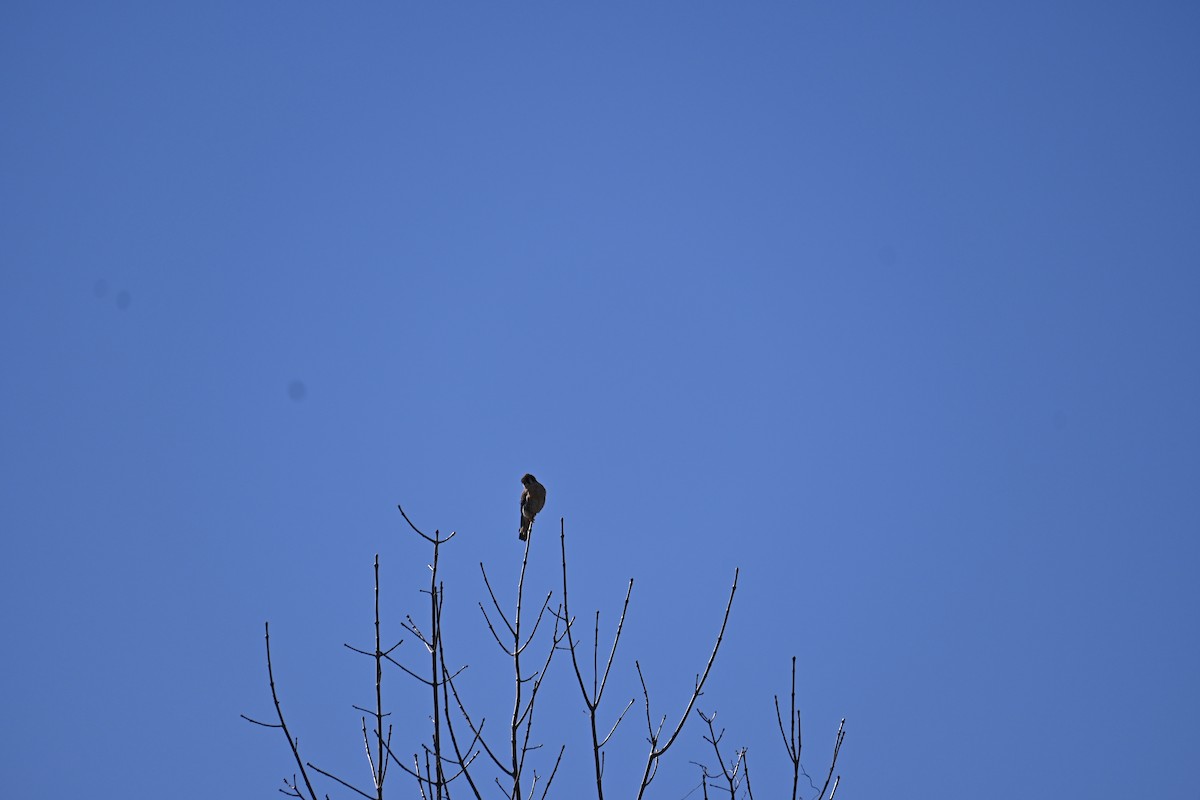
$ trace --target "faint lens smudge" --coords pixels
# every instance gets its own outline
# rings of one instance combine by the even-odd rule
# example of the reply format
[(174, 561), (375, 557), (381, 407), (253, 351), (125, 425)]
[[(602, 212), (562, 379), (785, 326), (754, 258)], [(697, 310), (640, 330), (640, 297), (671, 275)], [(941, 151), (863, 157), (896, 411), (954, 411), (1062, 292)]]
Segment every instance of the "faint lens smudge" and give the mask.
[(307, 394), (307, 389), (305, 383), (299, 380), (292, 380), (288, 386), (288, 394), (291, 400), (298, 402), (304, 400)]

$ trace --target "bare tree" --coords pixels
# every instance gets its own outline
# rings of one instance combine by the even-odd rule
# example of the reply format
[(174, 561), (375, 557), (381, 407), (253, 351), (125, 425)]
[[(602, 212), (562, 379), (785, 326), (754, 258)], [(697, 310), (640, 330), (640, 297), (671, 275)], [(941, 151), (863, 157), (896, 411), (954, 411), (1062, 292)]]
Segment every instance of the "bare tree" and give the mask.
[[(552, 605), (553, 589), (541, 601), (526, 605), (526, 578), (532, 537), (526, 540), (513, 597), (507, 613), (482, 562), (479, 571), (491, 605), (478, 604), (486, 628), (512, 667), (513, 703), (501, 733), (487, 726), (487, 718), (474, 713), (456, 680), (467, 667), (449, 668), (442, 622), (446, 589), (440, 576), (441, 548), (456, 536), (423, 533), (400, 507), (409, 528), (432, 549), (428, 587), (420, 591), (428, 597), (427, 622), (421, 624), (407, 614), (400, 625), (424, 652), (427, 666), (418, 671), (394, 655), (404, 639), (385, 648), (381, 630), (380, 566), (377, 554), (374, 563), (374, 648), (345, 647), (375, 662), (374, 707), (352, 706), (361, 713), (360, 728), (371, 782), (369, 791), (301, 757), (299, 742), (287, 726), (276, 685), (268, 625), (265, 629), (268, 679), (277, 722), (264, 722), (242, 715), (248, 722), (282, 730), (298, 770), (280, 791), (289, 796), (319, 800), (310, 776), (315, 773), (368, 800), (382, 800), (390, 764), (395, 764), (412, 779), (421, 800), (450, 800), (455, 785), (477, 800), (482, 800), (487, 777), (511, 800), (546, 800), (567, 747), (560, 745), (547, 775), (540, 774), (529, 757), (543, 746), (534, 732), (538, 696), (558, 650), (567, 651), (588, 719), (597, 800), (604, 800), (606, 747), (635, 701), (632, 697), (609, 726), (600, 720), (600, 710), (629, 610), (634, 581), (631, 577), (602, 670), (600, 663), (600, 612), (596, 610), (592, 627), (590, 672), (585, 670), (585, 645), (578, 637), (569, 604), (565, 522), (560, 520), (562, 601)], [(644, 798), (664, 757), (679, 738), (711, 674), (727, 628), (740, 573), (736, 568), (721, 623), (703, 671), (696, 674), (688, 702), (669, 730), (665, 713), (655, 723), (641, 660), (634, 659), (645, 708), (648, 750), (635, 797)], [(383, 684), (387, 664), (394, 666), (425, 689), (429, 710), (427, 736), (411, 754), (401, 756), (393, 746), (393, 733), (413, 733), (411, 726), (397, 726), (385, 708)], [(715, 715), (696, 710), (709, 732), (702, 738), (712, 747), (719, 769), (713, 772), (701, 763), (703, 797), (711, 787), (735, 800), (739, 794), (752, 800), (748, 751), (743, 746), (728, 763), (720, 750), (725, 731), (715, 729)], [(792, 799), (797, 800), (800, 774), (807, 776), (800, 762), (801, 741), (795, 695), (795, 663), (793, 657), (790, 732), (785, 732), (776, 695), (777, 722), (793, 769)], [(839, 729), (825, 785), (812, 800), (832, 800), (841, 777), (833, 774), (844, 734), (844, 719)]]

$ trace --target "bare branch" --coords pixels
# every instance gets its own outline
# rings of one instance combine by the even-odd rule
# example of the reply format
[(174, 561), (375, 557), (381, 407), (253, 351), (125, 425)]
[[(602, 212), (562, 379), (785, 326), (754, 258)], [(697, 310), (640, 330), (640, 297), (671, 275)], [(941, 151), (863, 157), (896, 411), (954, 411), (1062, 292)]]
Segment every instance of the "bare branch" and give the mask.
[(500, 760), (492, 750), (481, 733), (486, 720), (482, 718), (479, 726), (475, 726), (460, 697), (453, 681), (448, 681), (450, 689), (456, 701), (459, 711), (467, 722), (477, 741), (483, 746), (484, 750), (501, 770), (506, 770), (507, 768)]
[[(279, 700), (273, 675), (273, 668), (270, 648), (269, 627), (268, 621), (264, 625), (266, 656), (270, 690), (279, 721), (278, 725), (263, 723), (245, 716), (241, 715), (246, 720), (265, 727), (278, 727), (283, 731), (310, 796), (311, 800), (318, 800), (299, 753), (298, 740), (293, 737), (287, 727)], [(290, 786), (298, 797), (302, 797), (294, 779)], [(288, 785), (285, 778), (285, 785)]]
[(789, 718), (790, 722), (789, 732), (785, 734), (777, 694), (774, 698), (774, 702), (780, 734), (787, 753), (793, 767), (792, 800), (796, 800), (798, 789), (798, 780), (801, 770), (802, 733), (800, 723), (800, 713), (796, 707), (795, 694), (796, 659), (793, 655), (791, 670), (791, 702)]
[(439, 636), (438, 645), (443, 673), (442, 682), (443, 707), (448, 711), (445, 716), (447, 728), (460, 770), (477, 800), (482, 800), (482, 796), (468, 768), (478, 754), (478, 751), (471, 753), (475, 746), (480, 740), (480, 733), (474, 733), (471, 741), (467, 746), (465, 756), (460, 747), (453, 723), (453, 716), (449, 711), (450, 707), (448, 687), (452, 687), (452, 681), (466, 668), (466, 664), (451, 675), (446, 666), (443, 638)]
[[(368, 714), (374, 716), (375, 712), (372, 710), (359, 706), (355, 704), (352, 704), (352, 708), (365, 714)], [(391, 712), (387, 712), (381, 715), (385, 717), (391, 716)]]
[[(504, 644), (497, 633), (482, 603), (477, 604), (484, 617), (486, 625), (489, 630), (492, 634), (494, 639), (500, 647), (511, 658), (513, 655)], [(507, 626), (507, 620), (501, 616)], [(510, 633), (513, 629), (509, 626)]]
[[(556, 759), (555, 764), (543, 790), (542, 795), (542, 800), (545, 800), (547, 794), (554, 778), (565, 750), (565, 745), (561, 745), (559, 754)], [(830, 799), (832, 800), (832, 795)]]
[(565, 521), (560, 518), (560, 543), (563, 580), (563, 596), (562, 615), (567, 627), (566, 634), (573, 667), (583, 699), (588, 711), (593, 743), (593, 762), (599, 800), (603, 800), (602, 768), (604, 755), (601, 750), (613, 735), (617, 727), (634, 700), (621, 712), (609, 733), (601, 740), (598, 734), (596, 715), (608, 678), (620, 639), (630, 599), (634, 581), (630, 579), (616, 630), (602, 679), (598, 671), (599, 611), (596, 612), (593, 635), (593, 657), (592, 692), (588, 692), (581, 672), (576, 646), (571, 630), (574, 621), (570, 616), (567, 574), (567, 563), (565, 547)]
[[(443, 712), (441, 705), (441, 697), (438, 690), (438, 682), (442, 671), (439, 665), (441, 630), (441, 599), (445, 589), (438, 580), (438, 572), (441, 540), (433, 543), (433, 561), (430, 567), (431, 573), (429, 593), (430, 597), (430, 621), (432, 640), (429, 647), (430, 659), (430, 674), (429, 683), (432, 693), (433, 712), (432, 719), (432, 731), (434, 760), (433, 767), (436, 778), (436, 796), (440, 799), (445, 782), (441, 749), (441, 719)], [(427, 753), (426, 761), (427, 771), (429, 762)]]
[[(841, 746), (845, 735), (844, 730), (845, 720), (844, 717), (841, 721), (836, 737), (834, 749), (828, 774), (825, 782), (817, 799), (820, 800), (824, 797), (825, 791), (829, 786), (830, 779), (832, 778)], [(834, 790), (836, 792), (836, 783)]]
[[(382, 758), (382, 763), (380, 767), (380, 788), (382, 791), (382, 783), (386, 776), (389, 761), (385, 758)], [(387, 737), (384, 743), (385, 752), (390, 751), (390, 745), (392, 737), (393, 727), (389, 724)]]
[(552, 590), (546, 597), (535, 621), (534, 626), (524, 644), (520, 645), (520, 649), (523, 650), (531, 643), (536, 635), (536, 632), (545, 611), (552, 596)]
[(457, 534), (453, 532), (444, 538), (439, 538), (440, 532), (435, 530), (435, 535), (432, 537), (419, 530), (408, 517), (401, 505), (397, 504), (397, 507), (405, 520), (409, 525), (411, 529), (424, 539), (432, 544), (439, 545), (449, 541)]
[(427, 765), (425, 777), (419, 774), (420, 764), (417, 754), (413, 753), (414, 765), (414, 770), (410, 772), (417, 777), (417, 786), (423, 800), (428, 800), (424, 787), (428, 780), (428, 767)]
[[(403, 628), (413, 633), (424, 645), (429, 646), (429, 641), (420, 630), (418, 625), (411, 615), (406, 614), (404, 621), (400, 624)], [(427, 593), (427, 591), (422, 589), (420, 593)]]
[(512, 800), (521, 800), (522, 795), (521, 786), (522, 769), (525, 756), (528, 751), (528, 728), (526, 732), (525, 743), (518, 751), (518, 739), (522, 713), (522, 695), (523, 679), (520, 661), (522, 652), (520, 632), (524, 585), (532, 536), (528, 536), (525, 541), (522, 562), (519, 574), (513, 622), (510, 626), (514, 644), (511, 653), (513, 664), (515, 684), (515, 695), (510, 727), (510, 756), (511, 764), (510, 773), (513, 780)]
[(306, 765), (325, 776), (348, 788), (369, 800), (376, 800), (373, 796), (366, 793), (338, 777), (324, 770), (309, 761)]
[[(735, 568), (735, 574), (720, 630), (704, 671), (702, 675), (697, 678), (694, 690), (685, 710), (678, 723), (665, 744), (659, 746), (657, 732), (651, 736), (651, 745), (637, 798), (642, 798), (655, 773), (658, 760), (666, 753), (680, 733), (697, 699), (702, 693), (703, 687), (712, 668), (726, 629), (737, 585), (740, 570)], [(646, 697), (647, 719), (649, 723), (649, 699), (643, 678), (643, 690)], [(638, 669), (641, 678), (640, 665)]]
[(650, 704), (647, 687), (640, 666), (640, 661), (635, 660), (635, 667), (639, 677), (642, 686), (645, 703), (646, 720), (649, 734), (649, 740), (653, 749), (655, 742), (654, 731), (650, 715)]
[(379, 559), (376, 552), (374, 559), (374, 616), (375, 650), (374, 654), (375, 668), (375, 681), (377, 752), (377, 760), (373, 760), (366, 730), (365, 717), (363, 721), (363, 733), (367, 756), (371, 766), (377, 797), (382, 800), (386, 763), (382, 722), (385, 715), (382, 706), (382, 659), (379, 603), (380, 604)]
[[(708, 727), (709, 735), (702, 738), (713, 746), (714, 753), (731, 800), (736, 800), (736, 793), (742, 781), (738, 778), (739, 773), (743, 766), (747, 751), (744, 747), (736, 751), (736, 755), (732, 766), (727, 766), (721, 753), (719, 744), (725, 733), (724, 729), (718, 734), (714, 727), (715, 713), (710, 716), (697, 709), (698, 714)], [(707, 767), (701, 765), (706, 779), (719, 777), (708, 773)], [(712, 784), (713, 788), (718, 788), (718, 784)]]
[(635, 699), (631, 699), (625, 708), (618, 717), (616, 721), (609, 732), (599, 744), (600, 748), (604, 746), (615, 732), (616, 729), (629, 709), (631, 708), (635, 701)]
[(385, 659), (397, 667), (416, 680), (428, 686), (434, 685), (428, 680), (389, 656), (384, 655)]
[(377, 791), (380, 787), (380, 778), (381, 770), (377, 768), (372, 755), (365, 721), (365, 717), (362, 718), (362, 732), (365, 749), (371, 771), (373, 781)]
[(243, 714), (238, 715), (247, 721), (260, 726), (271, 728), (281, 728), (282, 726), (277, 723), (265, 723), (251, 718)]
[[(493, 603), (500, 617), (508, 629), (510, 635), (515, 635), (514, 628), (505, 615), (490, 584), (484, 564), (480, 561), (480, 567), (484, 582)], [(482, 604), (480, 604), (481, 610), (483, 609)], [(489, 627), (492, 625), (489, 620)], [(484, 613), (486, 618), (486, 610)], [(493, 634), (495, 635), (494, 629)]]
[(595, 696), (597, 703), (605, 688), (615, 655), (620, 638), (630, 600), (632, 590), (634, 583), (634, 579), (630, 578), (621, 614), (619, 618), (617, 627), (612, 646), (606, 665), (603, 677), (599, 684), (599, 688)]
[[(556, 621), (551, 643), (548, 649), (547, 656), (542, 668), (535, 673), (533, 684), (528, 702), (522, 716), (522, 721), (525, 726), (524, 738), (522, 746), (521, 765), (523, 770), (525, 756), (531, 750), (540, 748), (542, 745), (530, 746), (529, 744), (533, 723), (533, 713), (538, 692), (547, 673), (555, 652), (565, 633), (561, 635), (558, 632), (558, 622), (556, 614)], [(534, 790), (532, 786), (530, 791), (531, 797)]]

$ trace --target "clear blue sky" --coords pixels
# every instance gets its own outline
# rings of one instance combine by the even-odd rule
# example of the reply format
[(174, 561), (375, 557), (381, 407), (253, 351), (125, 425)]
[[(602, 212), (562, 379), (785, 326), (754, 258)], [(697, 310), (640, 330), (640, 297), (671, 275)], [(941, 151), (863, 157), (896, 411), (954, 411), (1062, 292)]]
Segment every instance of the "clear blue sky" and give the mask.
[[(840, 717), (848, 718), (838, 797), (1193, 797), (1200, 738), (1200, 237), (1200, 9), (1190, 2), (912, 3), (5, 3), (0, 13), (0, 471), (0, 619), (4, 632), (0, 765), (7, 797), (271, 797), (291, 765), (282, 738), (237, 718), (270, 715), (260, 626), (271, 619), (282, 696), (308, 757), (367, 783), (353, 704), (371, 700), (373, 667), (341, 644), (369, 645), (372, 555), (381, 553), (387, 624), (421, 610), (426, 557), (394, 508), (401, 501), (420, 525), (459, 533), (444, 562), (455, 650), (482, 709), (504, 715), (507, 671), (478, 619), (481, 559), (509, 593), (516, 564), (519, 476), (532, 470), (550, 490), (535, 536), (531, 586), (554, 588), (557, 518), (566, 517), (578, 614), (600, 607), (611, 624), (629, 577), (637, 581), (607, 712), (639, 693), (633, 658), (647, 668), (657, 713), (677, 714), (711, 644), (735, 565), (743, 569), (729, 634), (701, 708), (719, 711), (729, 743), (749, 746), (758, 796), (781, 796), (788, 777), (770, 703), (798, 655), (808, 769), (822, 770)], [(583, 716), (564, 660), (548, 684), (542, 738), (569, 743), (558, 797), (577, 797), (591, 778)], [(665, 800), (685, 797), (708, 755), (693, 719), (652, 787)], [(632, 715), (616, 737), (607, 778), (614, 797), (633, 791), (645, 720)], [(398, 672), (390, 704), (413, 747), (427, 710)], [(392, 796), (414, 794), (396, 772)]]

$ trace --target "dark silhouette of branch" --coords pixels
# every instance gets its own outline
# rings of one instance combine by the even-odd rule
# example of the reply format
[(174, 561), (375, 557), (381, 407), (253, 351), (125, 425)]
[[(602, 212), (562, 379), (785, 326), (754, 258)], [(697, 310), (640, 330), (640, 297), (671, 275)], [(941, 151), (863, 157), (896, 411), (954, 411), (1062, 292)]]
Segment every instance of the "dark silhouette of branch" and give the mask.
[[(817, 788), (809, 775), (801, 766), (802, 739), (801, 716), (796, 704), (795, 693), (796, 665), (796, 657), (792, 657), (789, 727), (786, 733), (783, 727), (778, 695), (774, 699), (778, 726), (787, 755), (793, 766), (792, 799), (796, 800), (798, 793), (798, 780), (800, 775), (804, 775), (813, 789)], [(844, 735), (844, 717), (839, 727), (827, 778), (815, 800), (821, 800), (829, 788)], [(835, 781), (828, 800), (832, 800), (840, 775)]]
[(609, 675), (623, 628), (633, 586), (634, 579), (630, 578), (625, 599), (602, 678), (598, 670), (599, 610), (595, 613), (593, 650), (592, 691), (588, 691), (580, 668), (576, 645), (571, 629), (574, 621), (570, 614), (568, 605), (567, 564), (565, 545), (565, 520), (560, 517), (560, 543), (562, 559), (563, 592), (562, 617), (565, 624), (568, 649), (581, 694), (588, 712), (592, 741), (593, 763), (598, 800), (603, 800), (603, 749), (628, 710), (635, 703), (633, 698), (618, 717), (607, 735), (600, 739), (597, 725), (597, 712)]
[(660, 745), (661, 732), (666, 719), (665, 715), (656, 731), (650, 721), (650, 701), (639, 662), (635, 662), (642, 684), (645, 699), (650, 748), (637, 796), (640, 800), (656, 774), (659, 760), (669, 749), (680, 733), (697, 700), (710, 673), (721, 644), (728, 621), (736, 589), (740, 570), (735, 568), (735, 575), (719, 633), (703, 673), (696, 678), (695, 687), (687, 706), (667, 741)]
[(482, 730), (487, 719), (481, 719), (480, 724), (476, 726), (470, 716), (458, 693), (454, 683), (452, 680), (448, 682), (452, 693), (454, 697), (459, 710), (463, 716), (477, 741), (483, 746), (484, 750), (500, 770), (505, 770), (506, 766), (499, 758), (487, 743), (487, 739), (483, 737)]
[[(558, 769), (560, 763), (566, 746), (562, 745), (550, 775), (543, 790), (541, 797), (544, 800), (547, 794)], [(529, 796), (531, 800), (535, 789), (531, 788)], [(535, 770), (534, 777), (536, 786), (537, 775)]]
[(443, 544), (454, 538), (457, 532), (451, 532), (446, 538), (440, 538), (440, 532), (436, 531), (433, 537), (429, 536), (418, 529), (407, 516), (402, 507), (398, 503), (397, 507), (405, 520), (413, 531), (430, 543), (438, 545)]
[[(513, 618), (509, 628), (512, 633), (513, 646), (511, 651), (506, 650), (513, 659), (515, 694), (510, 726), (510, 766), (506, 771), (513, 780), (511, 800), (522, 800), (521, 782), (525, 758), (530, 750), (529, 742), (533, 721), (533, 710), (537, 692), (545, 675), (558, 643), (557, 625), (547, 657), (542, 669), (526, 677), (522, 672), (521, 657), (533, 638), (532, 632), (523, 642), (521, 627), (525, 579), (532, 537), (527, 537), (518, 580), (516, 601)], [(528, 701), (523, 696), (524, 687), (531, 679), (534, 683)], [(537, 617), (539, 621), (550, 599), (548, 594)], [(525, 729), (522, 738), (521, 727), (524, 721)]]
[(796, 657), (793, 655), (791, 673), (791, 702), (789, 719), (790, 723), (789, 730), (786, 734), (783, 728), (778, 696), (774, 697), (775, 708), (780, 732), (789, 759), (793, 765), (792, 800), (796, 800), (798, 789), (798, 780), (801, 769), (800, 763), (802, 744), (802, 735), (800, 723), (800, 711), (796, 708), (795, 691)]
[[(375, 645), (374, 651), (368, 654), (375, 660), (375, 708), (373, 714), (375, 718), (375, 731), (377, 742), (376, 754), (372, 754), (364, 716), (362, 720), (362, 728), (365, 748), (374, 786), (376, 790), (376, 800), (382, 800), (387, 765), (383, 727), (383, 720), (386, 715), (382, 705), (382, 667), (385, 654), (382, 648), (380, 621), (380, 601), (379, 556), (376, 552), (373, 564), (374, 580), (374, 623)], [(346, 783), (332, 774), (328, 776), (341, 783)], [(390, 652), (399, 646), (399, 642), (387, 651)], [(350, 648), (359, 653), (365, 652), (356, 648)], [(390, 740), (390, 726), (388, 736)]]
[(443, 760), (441, 750), (441, 726), (442, 711), (439, 684), (441, 676), (439, 641), (441, 637), (441, 588), (437, 578), (441, 540), (437, 539), (435, 530), (433, 559), (429, 590), (432, 640), (427, 646), (430, 657), (430, 678), (432, 707), (433, 765), (436, 781), (434, 788), (434, 795), (438, 800), (442, 798), (446, 781), (443, 769)]
[(358, 794), (371, 800), (376, 800), (376, 798), (352, 785), (340, 778), (322, 769), (311, 762), (308, 762), (307, 765), (321, 774), (352, 790)]
[(456, 763), (460, 768), (461, 774), (465, 777), (470, 788), (477, 800), (482, 800), (482, 795), (468, 768), (478, 754), (474, 749), (480, 741), (480, 736), (475, 734), (464, 752), (460, 747), (458, 739), (453, 726), (453, 715), (449, 713), (450, 706), (449, 699), (449, 690), (452, 686), (453, 679), (465, 669), (465, 665), (451, 675), (446, 667), (446, 660), (444, 651), (443, 638), (439, 635), (438, 640), (439, 651), (443, 672), (442, 686), (443, 700), (443, 708), (447, 710), (445, 719), (447, 728), (456, 757)]
[[(420, 775), (420, 763), (414, 754), (414, 770), (410, 770), (386, 748), (392, 760), (416, 778), (423, 797), (427, 785), (432, 791), (432, 796), (438, 800), (448, 796), (448, 779), (443, 768), (447, 761), (442, 750), (442, 732), (446, 710), (443, 704), (445, 692), (442, 683), (446, 672), (442, 657), (442, 611), (444, 599), (444, 587), (438, 579), (441, 546), (455, 537), (456, 531), (443, 538), (437, 529), (432, 536), (420, 531), (398, 503), (397, 507), (410, 528), (433, 547), (429, 589), (423, 590), (429, 597), (430, 631), (427, 637), (409, 615), (402, 626), (417, 637), (425, 647), (430, 657), (429, 678), (422, 677), (385, 654), (388, 660), (431, 689), (432, 749), (425, 748), (425, 776)], [(467, 761), (459, 756), (460, 775), (465, 770)]]
[[(259, 722), (244, 715), (240, 715), (248, 721), (266, 727), (278, 727), (284, 733), (308, 792), (311, 800), (318, 800), (299, 752), (298, 740), (293, 737), (287, 727), (279, 700), (273, 675), (273, 668), (270, 649), (269, 628), (269, 622), (264, 623), (266, 653), (270, 690), (279, 721), (278, 725)], [(292, 783), (288, 784), (285, 778), (285, 784), (290, 786), (297, 797), (301, 797), (294, 776)]]
[(395, 661), (389, 656), (404, 640), (399, 641), (385, 652), (382, 648), (380, 603), (379, 557), (376, 553), (373, 564), (374, 580), (374, 651), (366, 651), (344, 642), (345, 647), (352, 651), (372, 658), (375, 663), (375, 709), (369, 710), (356, 705), (351, 707), (375, 718), (373, 730), (376, 741), (376, 750), (373, 754), (365, 715), (361, 719), (361, 732), (375, 793), (371, 795), (359, 789), (340, 777), (308, 762), (309, 767), (342, 785), (372, 800), (383, 800), (392, 730), (389, 724), (385, 738), (382, 720), (391, 714), (383, 711), (382, 692), (383, 660)]
[[(822, 788), (817, 800), (824, 798), (825, 790), (828, 788), (836, 766), (836, 762), (843, 742), (845, 733), (844, 731), (845, 719), (843, 718), (840, 723), (836, 737), (831, 762), (825, 783)], [(832, 800), (833, 796), (836, 791), (837, 785), (840, 780), (840, 774), (834, 782), (833, 789), (830, 794), (829, 800)]]
[[(449, 784), (459, 777), (465, 777), (477, 799), (482, 800), (479, 790), (468, 769), (478, 753), (474, 752), (475, 745), (481, 742), (478, 732), (467, 746), (465, 751), (461, 749), (453, 727), (453, 720), (450, 712), (448, 688), (453, 689), (453, 679), (466, 669), (465, 665), (451, 674), (446, 665), (441, 618), (445, 593), (444, 584), (439, 583), (436, 594), (437, 600), (436, 614), (433, 619), (432, 641), (437, 653), (437, 664), (441, 672), (440, 681), (420, 680), (425, 684), (441, 688), (442, 722), (450, 736), (455, 758), (441, 754), (441, 736), (437, 737), (435, 751), (426, 750), (426, 776), (410, 769), (389, 750), (389, 755), (403, 770), (417, 779), (422, 794), (427, 783), (440, 796), (449, 797)], [(449, 764), (457, 768), (456, 773), (446, 776), (442, 764)], [(431, 762), (440, 765), (435, 769), (431, 769)], [(414, 764), (418, 763), (414, 754)], [(460, 705), (460, 711), (466, 712)]]
[[(442, 686), (444, 708), (449, 709), (451, 694), (459, 713), (472, 733), (472, 740), (464, 751), (459, 744), (449, 715), (446, 723), (455, 755), (449, 762), (465, 767), (473, 758), (472, 751), (477, 743), (512, 785), (507, 789), (496, 779), (497, 784), (514, 800), (523, 800), (523, 780), (526, 758), (530, 752), (540, 748), (541, 744), (531, 744), (536, 700), (554, 655), (565, 633), (559, 631), (559, 610), (551, 612), (556, 621), (546, 656), (539, 667), (527, 675), (521, 659), (535, 638), (552, 596), (552, 592), (546, 595), (528, 632), (523, 627), (527, 609), (524, 601), (525, 579), (528, 567), (530, 540), (526, 540), (517, 585), (516, 600), (511, 618), (505, 612), (491, 584), (485, 565), (480, 563), (481, 575), (495, 611), (504, 627), (499, 629), (482, 603), (478, 604), (487, 627), (500, 649), (512, 660), (514, 679), (514, 698), (508, 729), (509, 742), (508, 751), (503, 758), (489, 743), (483, 732), (485, 719), (476, 724), (465, 704), (452, 675), (446, 672), (444, 655), (441, 662), (443, 671)], [(466, 777), (473, 793), (480, 797), (478, 785), (467, 770)], [(531, 797), (540, 779), (535, 770), (529, 789)]]
[[(738, 749), (732, 765), (727, 765), (721, 753), (720, 742), (724, 735), (724, 729), (717, 733), (714, 726), (716, 714), (705, 715), (703, 711), (697, 709), (697, 713), (707, 726), (710, 733), (702, 738), (712, 745), (721, 772), (719, 776), (709, 772), (707, 766), (698, 763), (702, 770), (702, 779), (707, 782), (718, 777), (722, 777), (731, 800), (736, 800), (736, 793), (744, 780), (747, 784), (747, 791), (749, 796), (747, 765), (747, 752), (745, 748)], [(706, 784), (719, 789), (718, 783)], [(707, 789), (703, 792), (707, 797)]]

